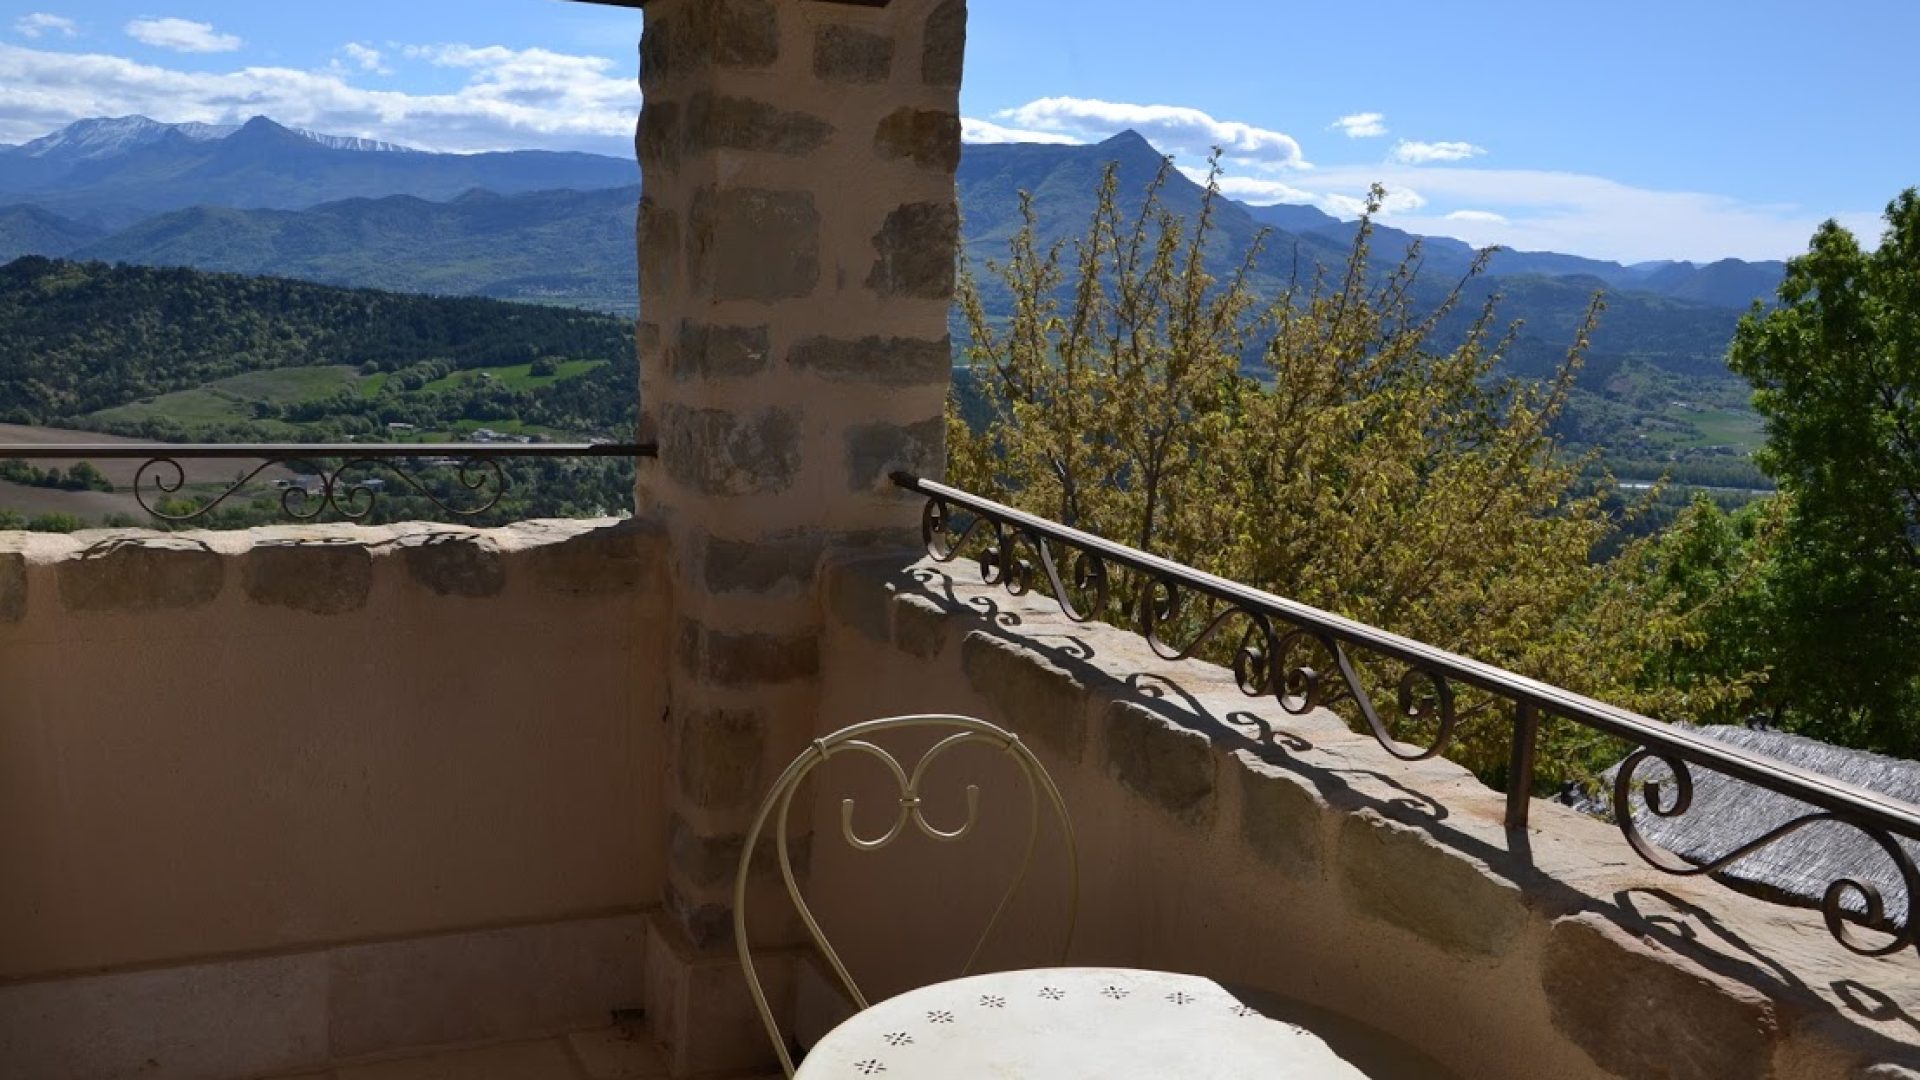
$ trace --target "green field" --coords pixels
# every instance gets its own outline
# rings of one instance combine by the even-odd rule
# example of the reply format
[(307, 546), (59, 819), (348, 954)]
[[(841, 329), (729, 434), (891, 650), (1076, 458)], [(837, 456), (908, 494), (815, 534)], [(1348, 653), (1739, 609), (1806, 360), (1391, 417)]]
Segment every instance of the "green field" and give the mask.
[(1698, 445), (1717, 446), (1731, 446), (1746, 450), (1757, 448), (1764, 442), (1764, 426), (1762, 418), (1752, 411), (1728, 409), (1709, 409), (1702, 411), (1681, 413), (1680, 418), (1700, 434)]
[(557, 362), (555, 375), (536, 376), (531, 373), (532, 363), (461, 370), (422, 386), (422, 392), (436, 392), (450, 389), (460, 383), (487, 378), (515, 391), (536, 389), (585, 374), (604, 364), (601, 360), (569, 360)]
[(334, 365), (319, 367), (291, 367), (252, 372), (225, 378), (195, 389), (165, 394), (92, 413), (91, 419), (102, 424), (127, 423), (168, 418), (184, 427), (255, 422), (277, 435), (297, 435), (298, 426), (272, 420), (254, 420), (254, 402), (276, 405), (293, 405), (327, 398), (369, 381), (350, 366)]
[[(388, 373), (363, 374), (350, 365), (276, 368), (228, 377), (194, 389), (160, 395), (94, 412), (88, 419), (105, 427), (157, 420), (169, 420), (187, 429), (246, 423), (257, 425), (266, 438), (302, 438), (302, 425), (277, 420), (256, 418), (256, 405), (285, 407), (332, 399), (344, 393), (369, 401), (387, 389)], [(532, 363), (461, 370), (426, 384), (412, 395), (436, 395), (486, 380), (516, 392), (535, 390), (589, 373), (606, 362), (598, 360), (569, 360), (556, 363), (555, 374), (535, 376)], [(561, 432), (508, 418), (485, 420), (462, 420), (442, 430), (417, 433), (416, 441), (460, 438), (481, 427), (511, 434), (558, 436)]]

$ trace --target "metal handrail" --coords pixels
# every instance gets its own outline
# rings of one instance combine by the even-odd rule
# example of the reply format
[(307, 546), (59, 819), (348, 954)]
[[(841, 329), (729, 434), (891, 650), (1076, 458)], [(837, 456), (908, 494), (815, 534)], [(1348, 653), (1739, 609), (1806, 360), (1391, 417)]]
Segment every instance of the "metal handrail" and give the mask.
[[(548, 442), (528, 443), (166, 443), (118, 442), (114, 443), (74, 443), (0, 444), (0, 460), (143, 460), (133, 479), (134, 498), (151, 517), (173, 524), (189, 523), (210, 513), (271, 467), (297, 464), (309, 466), (319, 486), (288, 485), (280, 498), (282, 511), (296, 520), (312, 520), (329, 508), (352, 521), (369, 515), (385, 482), (345, 476), (351, 470), (383, 469), (447, 514), (464, 517), (478, 516), (498, 505), (506, 490), (506, 477), (499, 461), (512, 458), (628, 458), (657, 457), (655, 443)], [(187, 483), (181, 460), (251, 460), (259, 463), (212, 499), (184, 512), (166, 512), (148, 501), (149, 491), (156, 497), (178, 493)], [(467, 503), (448, 503), (395, 461), (416, 459), (446, 460), (457, 464), (458, 484), (480, 501)], [(339, 459), (342, 464), (326, 469), (320, 462)]]
[(196, 444), (117, 442), (112, 443), (24, 444), (0, 444), (0, 460), (181, 458), (186, 459), (255, 459), (296, 460), (346, 457), (373, 458), (453, 457), (458, 458), (517, 457), (611, 457), (632, 458), (657, 456), (657, 445), (650, 443), (547, 442), (529, 443), (240, 443)]
[[(1902, 918), (1888, 919), (1883, 898), (1873, 884), (1842, 877), (1829, 885), (1821, 905), (1829, 930), (1847, 949), (1869, 956), (1885, 955), (1914, 945), (1920, 922), (1920, 873), (1899, 840), (1920, 842), (1920, 807), (1464, 656), (1192, 568), (906, 472), (892, 475), (895, 484), (927, 498), (922, 530), (929, 554), (940, 562), (954, 561), (975, 531), (990, 526), (993, 544), (979, 557), (984, 580), (1019, 595), (1044, 586), (1071, 620), (1085, 623), (1107, 613), (1109, 566), (1125, 568), (1145, 578), (1135, 626), (1163, 658), (1186, 659), (1231, 622), (1244, 625), (1233, 669), (1243, 693), (1274, 697), (1295, 715), (1343, 700), (1352, 702), (1386, 751), (1406, 761), (1437, 756), (1449, 746), (1454, 730), (1453, 684), (1475, 688), (1514, 705), (1512, 752), (1507, 781), (1507, 827), (1526, 828), (1539, 720), (1544, 714), (1580, 724), (1637, 745), (1615, 773), (1613, 806), (1617, 823), (1632, 848), (1657, 869), (1684, 876), (1712, 873), (1816, 821), (1837, 821), (1858, 829), (1887, 853), (1905, 884), (1907, 909)], [(1646, 840), (1633, 820), (1634, 774), (1651, 760), (1671, 772), (1673, 796), (1663, 801), (1659, 779), (1642, 782), (1640, 793), (1650, 814), (1677, 817), (1690, 807), (1694, 785), (1690, 764), (1744, 781), (1817, 807), (1708, 864), (1682, 862)], [(1407, 665), (1398, 696), (1402, 717), (1436, 724), (1433, 744), (1409, 750), (1387, 726), (1349, 656), (1350, 648)], [(1186, 592), (1208, 598), (1217, 608), (1194, 641), (1170, 647), (1158, 631), (1178, 618)], [(1334, 664), (1327, 674), (1292, 660), (1297, 651), (1316, 648)], [(1891, 941), (1866, 943), (1853, 936), (1851, 925), (1865, 925), (1891, 933)], [(975, 518), (956, 534), (952, 515), (956, 508)]]

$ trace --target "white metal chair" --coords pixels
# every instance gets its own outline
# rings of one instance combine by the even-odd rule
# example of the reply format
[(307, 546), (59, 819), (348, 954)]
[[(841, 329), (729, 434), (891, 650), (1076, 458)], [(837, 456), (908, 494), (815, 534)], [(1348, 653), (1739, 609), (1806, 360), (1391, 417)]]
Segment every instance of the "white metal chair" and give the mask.
[[(812, 770), (836, 754), (856, 752), (877, 758), (895, 778), (900, 790), (898, 815), (885, 834), (871, 839), (858, 836), (853, 827), (854, 799), (841, 800), (841, 834), (858, 851), (872, 851), (887, 847), (902, 835), (909, 822), (934, 841), (955, 842), (969, 835), (978, 819), (979, 786), (967, 785), (967, 819), (959, 828), (949, 831), (936, 828), (921, 814), (921, 784), (929, 765), (950, 749), (973, 742), (1002, 749), (1016, 764), (1027, 785), (1030, 802), (1028, 841), (1018, 870), (969, 957), (962, 975), (969, 974), (1031, 866), (1038, 839), (1043, 797), (1056, 814), (1068, 850), (1069, 887), (1066, 935), (1060, 952), (1063, 961), (1070, 946), (1077, 917), (1078, 895), (1077, 847), (1065, 804), (1051, 777), (1018, 735), (985, 721), (963, 716), (934, 714), (883, 718), (855, 724), (814, 741), (780, 776), (759, 809), (745, 839), (734, 890), (734, 926), (737, 950), (754, 1003), (788, 1077), (796, 1070), (753, 964), (747, 933), (746, 894), (752, 857), (769, 816), (774, 815), (777, 863), (787, 891), (813, 941), (859, 1010), (870, 1004), (825, 936), (797, 885), (789, 853), (788, 823), (794, 795)], [(891, 753), (870, 741), (871, 736), (912, 729), (946, 730), (951, 732), (930, 747), (909, 773)]]

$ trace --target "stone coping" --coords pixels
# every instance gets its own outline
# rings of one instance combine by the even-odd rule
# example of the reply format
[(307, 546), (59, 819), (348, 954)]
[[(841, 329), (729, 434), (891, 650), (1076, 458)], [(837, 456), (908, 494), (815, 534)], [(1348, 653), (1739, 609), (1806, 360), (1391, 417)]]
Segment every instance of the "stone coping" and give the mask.
[[(89, 530), (66, 535), (0, 531), (0, 627), (26, 619), (30, 613), (79, 615), (144, 614), (205, 608), (230, 591), (240, 591), (247, 602), (317, 615), (339, 615), (363, 609), (376, 587), (376, 567), (396, 564), (407, 587), (442, 597), (485, 599), (503, 594), (510, 585), (585, 597), (630, 593), (648, 583), (664, 562), (664, 532), (655, 522), (627, 519), (531, 520), (489, 529), (415, 522), (378, 526), (335, 524), (274, 526), (247, 530), (170, 532), (132, 529)], [(664, 585), (649, 590), (664, 596)]]
[(1240, 844), (1248, 861), (1282, 887), (1330, 887), (1342, 905), (1371, 923), (1409, 933), (1469, 968), (1490, 964), (1527, 966), (1556, 1029), (1610, 1075), (1894, 1077), (1920, 1065), (1920, 959), (1911, 952), (1878, 959), (1852, 955), (1829, 937), (1818, 911), (1771, 904), (1704, 880), (1672, 878), (1643, 864), (1612, 825), (1555, 803), (1536, 800), (1529, 829), (1513, 834), (1503, 826), (1504, 796), (1446, 760), (1401, 763), (1324, 709), (1301, 717), (1239, 692), (1227, 670), (1198, 662), (1167, 663), (1130, 631), (1069, 622), (1045, 596), (1016, 597), (980, 583), (971, 565), (893, 559), (844, 560), (828, 568), (825, 604), (833, 623), (908, 658), (962, 671), (964, 679), (1056, 767), (1095, 767), (1200, 840)]

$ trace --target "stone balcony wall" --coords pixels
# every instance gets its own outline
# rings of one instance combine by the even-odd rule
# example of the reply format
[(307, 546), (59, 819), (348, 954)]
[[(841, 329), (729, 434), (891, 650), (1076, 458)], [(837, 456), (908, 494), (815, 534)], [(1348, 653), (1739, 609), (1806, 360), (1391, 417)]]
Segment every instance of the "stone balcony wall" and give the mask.
[[(1083, 893), (1072, 962), (1179, 969), (1353, 1019), (1415, 1047), (1463, 1078), (1894, 1078), (1920, 1067), (1920, 957), (1855, 958), (1830, 939), (1817, 912), (1773, 906), (1705, 881), (1672, 879), (1644, 866), (1610, 825), (1539, 800), (1524, 837), (1502, 827), (1504, 798), (1447, 761), (1400, 763), (1327, 712), (1292, 717), (1269, 700), (1244, 697), (1219, 667), (1161, 661), (1129, 632), (1068, 623), (1046, 599), (979, 587), (968, 566), (902, 565), (898, 559), (840, 564), (827, 575), (820, 729), (905, 712), (964, 712), (1016, 729), (1058, 779), (1077, 828)], [(852, 794), (863, 834), (884, 832), (895, 801), (883, 772), (868, 763), (821, 770), (808, 895), (871, 999), (956, 973), (1025, 842), (1026, 806), (1012, 770), (987, 750), (932, 772), (927, 817), (944, 829), (964, 821), (964, 784), (983, 788), (979, 833), (960, 844), (907, 843), (868, 855), (839, 842), (841, 796)], [(1059, 844), (1049, 842), (986, 967), (1053, 962), (1063, 926)]]
[(432, 525), (266, 529), (237, 533), (0, 534), (0, 1077), (209, 1077), (285, 1073), (411, 1046), (477, 1041), (605, 1022), (609, 1009), (641, 1005), (645, 910), (657, 903), (665, 872), (666, 674), (672, 629), (659, 532), (630, 522), (530, 522), (488, 532)]

